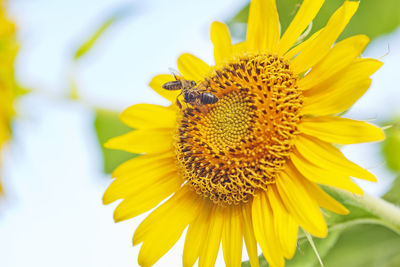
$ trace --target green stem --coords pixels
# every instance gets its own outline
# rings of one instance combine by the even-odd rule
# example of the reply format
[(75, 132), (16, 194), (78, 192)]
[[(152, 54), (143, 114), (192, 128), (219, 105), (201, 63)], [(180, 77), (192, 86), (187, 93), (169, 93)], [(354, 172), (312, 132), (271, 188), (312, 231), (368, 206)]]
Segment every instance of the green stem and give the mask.
[(346, 191), (334, 188), (334, 190), (346, 199), (350, 199), (352, 201), (357, 203), (368, 211), (382, 220), (385, 224), (398, 233), (400, 233), (400, 207), (397, 206), (380, 198), (375, 197), (367, 194), (360, 196), (354, 194)]

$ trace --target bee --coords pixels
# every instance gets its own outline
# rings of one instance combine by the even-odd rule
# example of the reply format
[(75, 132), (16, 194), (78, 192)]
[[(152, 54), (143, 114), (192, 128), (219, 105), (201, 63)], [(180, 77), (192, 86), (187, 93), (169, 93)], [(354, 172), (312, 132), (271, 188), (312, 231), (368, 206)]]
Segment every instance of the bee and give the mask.
[(171, 81), (166, 83), (161, 86), (167, 90), (181, 90), (180, 94), (177, 97), (176, 102), (181, 110), (182, 106), (178, 99), (179, 96), (183, 94), (184, 102), (193, 106), (200, 106), (208, 104), (213, 104), (218, 101), (218, 97), (211, 93), (206, 91), (205, 89), (200, 89), (196, 82), (192, 80), (188, 80), (182, 79), (180, 75), (173, 73), (175, 81)]

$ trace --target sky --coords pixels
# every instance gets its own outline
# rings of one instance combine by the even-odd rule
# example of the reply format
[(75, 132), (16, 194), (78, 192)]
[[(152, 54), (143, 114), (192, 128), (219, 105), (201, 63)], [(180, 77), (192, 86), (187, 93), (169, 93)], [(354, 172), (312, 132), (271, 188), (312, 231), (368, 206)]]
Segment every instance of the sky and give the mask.
[[(13, 124), (14, 142), (6, 149), (3, 177), (6, 196), (0, 206), (0, 244), (1, 266), (39, 266), (43, 267), (58, 266), (137, 266), (138, 247), (132, 247), (131, 240), (135, 229), (147, 214), (125, 222), (114, 224), (112, 215), (117, 203), (106, 206), (102, 205), (101, 196), (112, 180), (102, 172), (102, 157), (93, 126), (94, 116), (93, 108), (100, 107), (121, 111), (132, 104), (144, 102), (160, 104), (167, 103), (148, 88), (148, 83), (155, 74), (167, 73), (169, 68), (176, 68), (176, 58), (182, 53), (191, 52), (212, 64), (212, 47), (209, 38), (209, 26), (213, 20), (224, 20), (245, 4), (245, 0), (155, 1), (87, 0), (83, 1), (13, 0), (10, 11), (19, 25), (19, 36), (21, 48), (16, 67), (18, 79), (25, 86), (33, 89), (34, 93), (22, 98), (17, 104), (18, 116)], [(373, 83), (370, 89), (345, 116), (358, 119), (374, 121), (385, 121), (394, 113), (400, 114), (398, 102), (400, 98), (396, 72), (400, 69), (400, 30), (371, 42), (363, 56), (380, 58), (385, 64), (373, 77)], [(347, 157), (376, 174), (379, 180), (378, 184), (362, 183), (363, 190), (375, 195), (383, 194), (395, 176), (387, 171), (376, 144), (360, 144), (342, 148)], [(73, 64), (73, 54), (79, 44), (109, 16), (122, 10), (127, 10), (127, 17), (115, 24), (101, 39), (94, 49), (77, 64)], [(182, 238), (176, 246), (159, 261), (155, 266), (180, 266), (184, 242)], [(78, 102), (69, 101), (63, 97), (68, 91), (68, 79), (72, 72), (75, 76), (82, 100)], [(215, 266), (224, 266), (221, 253)]]

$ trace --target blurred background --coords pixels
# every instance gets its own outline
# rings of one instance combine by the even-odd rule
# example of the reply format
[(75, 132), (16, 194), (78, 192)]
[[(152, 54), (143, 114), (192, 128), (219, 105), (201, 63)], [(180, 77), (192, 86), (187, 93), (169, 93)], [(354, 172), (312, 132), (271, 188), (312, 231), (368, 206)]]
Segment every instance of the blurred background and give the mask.
[[(76, 0), (62, 1), (40, 0), (8, 0), (6, 7), (7, 16), (15, 22), (17, 38), (20, 48), (14, 64), (16, 79), (24, 94), (19, 93), (14, 103), (16, 114), (12, 122), (12, 139), (2, 149), (2, 163), (1, 174), (4, 193), (0, 201), (0, 266), (137, 266), (138, 247), (132, 247), (131, 239), (135, 229), (148, 213), (128, 221), (115, 224), (112, 215), (117, 203), (107, 206), (102, 205), (101, 196), (111, 181), (110, 171), (133, 154), (105, 150), (100, 146), (106, 140), (129, 130), (118, 121), (118, 113), (132, 104), (145, 102), (165, 105), (168, 103), (149, 88), (148, 83), (155, 74), (168, 73), (168, 68), (176, 68), (176, 59), (181, 53), (191, 52), (209, 63), (213, 63), (212, 47), (209, 37), (209, 26), (213, 20), (228, 22), (235, 41), (244, 39), (248, 10), (248, 0), (191, 1), (177, 0), (168, 1)], [(389, 199), (400, 192), (400, 183), (396, 179), (400, 172), (400, 90), (398, 80), (400, 64), (400, 5), (398, 0), (361, 0), (360, 8), (341, 38), (363, 32), (373, 39), (362, 56), (377, 58), (386, 64), (374, 75), (371, 89), (343, 116), (351, 118), (370, 121), (386, 128), (387, 140), (380, 144), (362, 144), (343, 147), (342, 151), (348, 158), (366, 168), (378, 177), (379, 183), (360, 183), (365, 191), (376, 196), (385, 195)], [(302, 1), (296, 0), (278, 0), (282, 29), (286, 27)], [(155, 266), (181, 266), (183, 238), (159, 261)], [(314, 24), (312, 30), (319, 29), (343, 0), (328, 0)], [(381, 257), (391, 262), (395, 254), (400, 256), (400, 250), (388, 252), (383, 248)], [(382, 248), (400, 245), (400, 240), (386, 237), (381, 242), (390, 239), (393, 243), (380, 245)], [(224, 266), (220, 254), (216, 265)], [(345, 247), (340, 239), (336, 250)]]

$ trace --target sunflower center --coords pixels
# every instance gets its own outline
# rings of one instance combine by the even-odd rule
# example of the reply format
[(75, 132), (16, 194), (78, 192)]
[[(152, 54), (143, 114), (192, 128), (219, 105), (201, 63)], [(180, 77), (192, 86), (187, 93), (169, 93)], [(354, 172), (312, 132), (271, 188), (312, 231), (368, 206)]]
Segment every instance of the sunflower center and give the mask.
[(232, 92), (221, 99), (219, 103), (214, 108), (210, 110), (208, 114), (204, 119), (204, 129), (207, 142), (211, 146), (220, 151), (225, 151), (239, 147), (242, 141), (250, 131), (251, 120), (252, 114), (251, 107), (248, 102), (243, 101), (246, 97), (245, 93), (236, 92)]
[(188, 107), (182, 110), (182, 115), (178, 129), (178, 137), (176, 143), (177, 156), (181, 166), (183, 176), (197, 193), (209, 198), (217, 204), (226, 205), (237, 204), (248, 201), (258, 190), (266, 190), (269, 184), (274, 183), (277, 173), (282, 169), (291, 149), (294, 136), (298, 133), (297, 125), (301, 119), (300, 111), (303, 101), (303, 96), (296, 84), (297, 78), (290, 69), (288, 62), (274, 55), (259, 54), (241, 57), (218, 69), (203, 81), (198, 87), (218, 97), (219, 101), (214, 104), (201, 104)]

